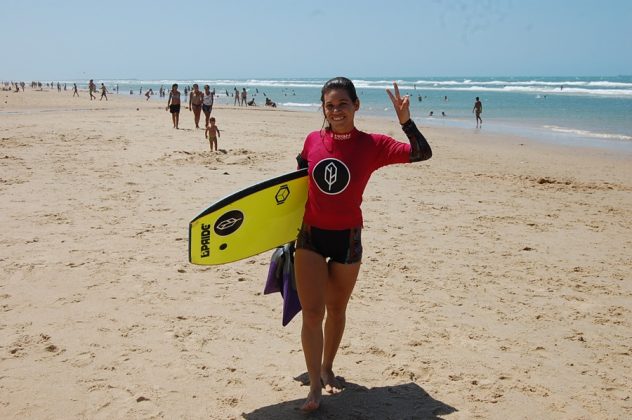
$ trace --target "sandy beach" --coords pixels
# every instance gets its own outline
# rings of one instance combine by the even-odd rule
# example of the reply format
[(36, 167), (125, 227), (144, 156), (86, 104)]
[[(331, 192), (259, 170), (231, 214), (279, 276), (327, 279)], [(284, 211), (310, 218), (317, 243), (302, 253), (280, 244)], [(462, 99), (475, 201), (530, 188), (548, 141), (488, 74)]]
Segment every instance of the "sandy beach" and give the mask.
[[(211, 202), (244, 187), (293, 169), (306, 134), (322, 126), (321, 114), (262, 108), (215, 107), (213, 114), (221, 131), (218, 152), (210, 152), (203, 130), (195, 130), (191, 111), (181, 112), (180, 130), (172, 129), (165, 99), (110, 95), (110, 101), (89, 101), (87, 93), (27, 91), (23, 93), (0, 92), (0, 218), (0, 418), (120, 418), (303, 419), (299, 408), (308, 391), (300, 341), (300, 315), (285, 328), (281, 326), (281, 296), (262, 294), (271, 252), (228, 265), (203, 267), (188, 264), (188, 222)], [(423, 418), (470, 419), (620, 419), (632, 417), (632, 156), (604, 149), (569, 148), (466, 129), (427, 128), (420, 124), (435, 153), (429, 162), (387, 167), (375, 173), (364, 195), (364, 262), (349, 305), (347, 327), (334, 370), (347, 384), (340, 395), (324, 397), (321, 409), (309, 419), (394, 419)], [(362, 131), (386, 133), (405, 142), (396, 119), (363, 118), (361, 110), (355, 122)]]

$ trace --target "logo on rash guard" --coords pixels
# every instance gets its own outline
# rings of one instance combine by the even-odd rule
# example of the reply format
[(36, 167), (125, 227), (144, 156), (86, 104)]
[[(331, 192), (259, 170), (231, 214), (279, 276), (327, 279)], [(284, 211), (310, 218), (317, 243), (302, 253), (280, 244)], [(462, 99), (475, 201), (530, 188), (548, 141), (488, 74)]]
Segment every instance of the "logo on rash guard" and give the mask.
[(341, 161), (337, 159), (329, 158), (317, 163), (313, 170), (312, 177), (319, 189), (324, 193), (330, 195), (335, 195), (344, 191), (347, 187), (350, 181), (350, 172), (347, 166)]

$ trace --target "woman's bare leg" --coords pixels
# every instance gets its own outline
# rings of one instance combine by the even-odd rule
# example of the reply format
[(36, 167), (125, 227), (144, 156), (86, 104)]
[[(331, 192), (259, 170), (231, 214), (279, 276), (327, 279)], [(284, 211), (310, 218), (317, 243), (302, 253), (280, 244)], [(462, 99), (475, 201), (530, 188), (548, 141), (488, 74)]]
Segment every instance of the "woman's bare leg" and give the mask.
[(319, 408), (322, 390), (321, 385), (321, 365), (323, 349), (323, 331), (322, 327), (325, 311), (325, 285), (328, 279), (328, 267), (324, 257), (314, 252), (303, 249), (297, 249), (295, 253), (295, 271), (297, 282), (297, 289), (302, 308), (302, 328), (301, 335), (303, 350), (310, 382), (310, 390), (306, 400), (302, 407), (303, 411), (313, 411)]
[(326, 318), (324, 332), (324, 345), (323, 360), (321, 368), (321, 379), (327, 393), (339, 393), (343, 388), (336, 378), (333, 372), (333, 362), (340, 344), (344, 332), (346, 321), (346, 308), (357, 279), (360, 267), (360, 263), (348, 264), (342, 264), (331, 261), (329, 263), (329, 273), (325, 289)]

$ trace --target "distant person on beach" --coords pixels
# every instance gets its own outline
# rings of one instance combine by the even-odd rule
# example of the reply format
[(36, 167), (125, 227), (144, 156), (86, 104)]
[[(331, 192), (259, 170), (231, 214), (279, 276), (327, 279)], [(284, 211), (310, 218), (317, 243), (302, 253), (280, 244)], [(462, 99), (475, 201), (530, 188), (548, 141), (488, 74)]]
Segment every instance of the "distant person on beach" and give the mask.
[(104, 83), (101, 83), (101, 89), (100, 87), (101, 93), (101, 95), (100, 100), (102, 100), (105, 96), (106, 101), (108, 100), (107, 95), (108, 91)]
[(172, 117), (173, 124), (173, 128), (179, 129), (179, 117), (181, 102), (181, 94), (178, 90), (178, 84), (173, 84), (170, 92), (166, 109), (171, 113)]
[(215, 90), (211, 91), (209, 85), (205, 85), (204, 88), (202, 106), (202, 110), (205, 115), (205, 127), (207, 127), (209, 123), (209, 119), (212, 112), (212, 108), (214, 103)]
[(145, 94), (146, 98), (146, 101), (148, 101), (153, 94), (153, 89), (150, 88)]
[[(400, 142), (384, 134), (371, 134), (360, 131), (355, 126), (354, 117), (361, 105), (352, 81), (343, 77), (337, 77), (326, 82), (320, 92), (325, 127), (307, 134), (303, 148), (297, 159), (300, 168), (307, 168), (309, 181), (304, 218), (296, 240), (295, 263), (296, 286), (302, 310), (301, 341), (310, 383), (308, 396), (301, 408), (305, 413), (317, 410), (321, 403), (322, 389), (331, 394), (343, 392), (343, 384), (333, 371), (334, 360), (344, 333), (346, 318), (346, 309), (360, 270), (363, 247), (361, 237), (363, 218), (360, 206), (363, 193), (372, 173), (383, 166), (399, 163), (416, 162), (429, 159), (432, 155), (430, 146), (410, 117), (410, 102), (408, 96), (401, 96), (397, 84), (393, 83), (394, 93), (387, 89), (400, 125), (410, 143)], [(375, 314), (375, 322), (381, 322), (383, 315)], [(417, 182), (424, 183), (420, 177)]]
[(194, 116), (195, 127), (199, 129), (199, 123), (201, 114), (203, 99), (203, 92), (200, 91), (198, 84), (194, 84), (189, 96), (189, 111), (193, 110)]
[(275, 108), (277, 107), (277, 104), (268, 97), (266, 97), (265, 105), (268, 106)]
[(478, 128), (482, 127), (482, 121), (481, 114), (483, 110), (482, 102), (480, 101), (479, 97), (476, 97), (476, 99), (472, 112), (475, 113), (476, 117), (476, 128)]
[(76, 83), (73, 83), (73, 97), (77, 96), (78, 97), (79, 97), (78, 90)]
[(242, 88), (241, 97), (241, 101), (240, 106), (246, 106), (247, 104), (247, 93), (246, 88)]
[(215, 125), (216, 121), (214, 117), (209, 118), (209, 123), (206, 127), (205, 135), (209, 141), (210, 146), (210, 150), (213, 151), (213, 147), (217, 152), (218, 148), (218, 144), (217, 140), (220, 136), (220, 132), (219, 128)]
[(96, 90), (96, 86), (93, 81), (93, 79), (90, 79), (88, 87), (89, 89), (90, 96), (90, 100), (96, 99), (96, 95), (95, 97), (93, 94)]
[(250, 106), (256, 106), (255, 99), (253, 98), (249, 101), (248, 101), (247, 105)]
[(240, 104), (239, 93), (239, 92), (235, 86), (234, 89), (234, 93), (233, 91), (234, 99), (234, 106)]

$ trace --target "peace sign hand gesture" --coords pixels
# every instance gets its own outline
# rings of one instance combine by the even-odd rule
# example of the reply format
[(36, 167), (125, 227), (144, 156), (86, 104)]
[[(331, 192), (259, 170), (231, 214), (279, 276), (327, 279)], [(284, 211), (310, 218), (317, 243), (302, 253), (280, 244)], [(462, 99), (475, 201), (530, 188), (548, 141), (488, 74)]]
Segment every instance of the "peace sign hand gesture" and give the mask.
[(410, 118), (410, 101), (408, 95), (401, 97), (397, 83), (394, 82), (393, 85), (395, 93), (394, 96), (390, 89), (386, 89), (386, 90), (392, 102), (400, 124), (406, 123)]

